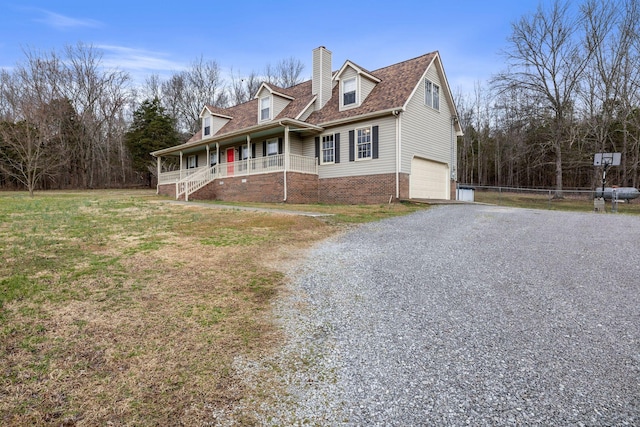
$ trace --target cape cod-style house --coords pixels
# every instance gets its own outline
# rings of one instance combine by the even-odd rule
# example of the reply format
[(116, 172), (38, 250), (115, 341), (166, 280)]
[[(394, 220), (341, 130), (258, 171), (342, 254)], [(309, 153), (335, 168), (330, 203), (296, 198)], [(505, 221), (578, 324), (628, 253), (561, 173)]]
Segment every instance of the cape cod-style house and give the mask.
[[(405, 199), (455, 199), (456, 155), (456, 136), (462, 133), (453, 99), (438, 51), (372, 71), (348, 60), (336, 71), (332, 71), (331, 52), (322, 46), (313, 50), (312, 79), (289, 88), (281, 88), (264, 82), (252, 100), (230, 108), (203, 107), (200, 113), (202, 129), (186, 143), (151, 153), (158, 160), (158, 193), (186, 200), (211, 199), (230, 201), (309, 203), (383, 203)], [(179, 159), (179, 170), (162, 171), (163, 160), (170, 157)]]

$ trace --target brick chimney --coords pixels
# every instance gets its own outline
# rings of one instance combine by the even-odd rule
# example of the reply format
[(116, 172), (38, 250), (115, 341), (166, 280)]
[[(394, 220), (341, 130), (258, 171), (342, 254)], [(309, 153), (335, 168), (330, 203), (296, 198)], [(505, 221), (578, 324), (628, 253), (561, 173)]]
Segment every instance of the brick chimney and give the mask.
[(312, 93), (317, 96), (317, 109), (321, 109), (328, 101), (331, 97), (332, 89), (332, 68), (331, 70), (332, 53), (323, 46), (321, 46), (313, 50), (313, 63), (312, 86)]

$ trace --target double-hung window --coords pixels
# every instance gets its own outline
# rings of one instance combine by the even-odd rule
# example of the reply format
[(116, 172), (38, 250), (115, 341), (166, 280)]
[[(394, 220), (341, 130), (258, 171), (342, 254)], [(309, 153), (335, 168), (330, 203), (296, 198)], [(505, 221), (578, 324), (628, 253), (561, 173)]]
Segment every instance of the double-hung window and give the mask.
[(211, 133), (211, 117), (206, 117), (204, 118), (203, 129), (203, 135), (205, 136), (209, 136)]
[(430, 107), (435, 108), (433, 109), (439, 110), (439, 86), (427, 79), (425, 79), (425, 104)]
[(266, 141), (266, 153), (267, 157), (271, 157), (268, 162), (269, 167), (281, 166), (281, 159), (277, 157), (272, 157), (278, 155), (279, 148), (279, 144), (278, 139), (274, 139)]
[(334, 134), (322, 136), (321, 143), (321, 164), (335, 163), (335, 151)]
[(270, 113), (270, 97), (266, 96), (268, 97), (261, 98), (260, 101), (260, 120), (268, 120), (271, 118)]
[(361, 128), (356, 130), (356, 146), (357, 160), (370, 159), (372, 158), (372, 150), (371, 131), (371, 127)]
[(356, 103), (356, 77), (348, 79), (343, 81), (343, 106), (348, 106)]
[(211, 152), (210, 155), (210, 166), (214, 166), (217, 165), (218, 161), (218, 156), (217, 152)]
[(189, 169), (198, 167), (197, 166), (197, 156), (193, 155), (189, 155), (187, 159), (187, 168)]

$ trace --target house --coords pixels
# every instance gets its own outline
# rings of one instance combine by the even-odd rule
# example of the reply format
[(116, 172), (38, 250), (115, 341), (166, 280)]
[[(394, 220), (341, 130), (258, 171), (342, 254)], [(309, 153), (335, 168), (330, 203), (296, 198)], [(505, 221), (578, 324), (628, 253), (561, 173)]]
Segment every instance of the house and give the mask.
[[(200, 115), (203, 128), (186, 143), (151, 153), (157, 159), (158, 177), (157, 192), (181, 199), (209, 199), (234, 201), (309, 203), (384, 203), (406, 199), (455, 199), (456, 161), (456, 136), (463, 134), (438, 51), (372, 71), (348, 60), (336, 71), (332, 71), (331, 52), (322, 46), (313, 50), (312, 79), (287, 89), (263, 82), (253, 100), (230, 108), (203, 107)], [(170, 156), (180, 165), (179, 170), (163, 171), (163, 165)]]

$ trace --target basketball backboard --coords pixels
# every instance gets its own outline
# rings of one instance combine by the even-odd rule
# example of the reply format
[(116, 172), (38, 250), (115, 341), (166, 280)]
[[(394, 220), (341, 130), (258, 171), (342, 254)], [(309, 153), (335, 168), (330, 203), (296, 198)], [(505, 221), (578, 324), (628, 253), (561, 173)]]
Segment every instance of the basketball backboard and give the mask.
[(619, 166), (621, 162), (621, 153), (596, 153), (594, 156), (594, 166)]

